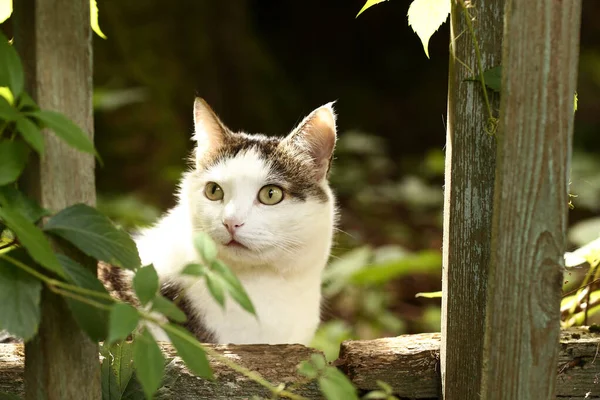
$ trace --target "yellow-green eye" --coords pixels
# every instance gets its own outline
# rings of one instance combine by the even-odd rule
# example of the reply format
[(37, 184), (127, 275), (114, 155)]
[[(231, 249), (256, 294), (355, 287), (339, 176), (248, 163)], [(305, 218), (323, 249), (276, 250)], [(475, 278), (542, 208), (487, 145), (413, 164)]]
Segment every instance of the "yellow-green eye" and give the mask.
[(258, 199), (262, 204), (269, 205), (274, 205), (282, 201), (284, 196), (283, 191), (280, 187), (273, 185), (269, 185), (262, 187), (258, 194)]
[(211, 201), (215, 201), (223, 199), (224, 194), (222, 188), (217, 184), (213, 182), (208, 182), (205, 187), (204, 192), (205, 196)]

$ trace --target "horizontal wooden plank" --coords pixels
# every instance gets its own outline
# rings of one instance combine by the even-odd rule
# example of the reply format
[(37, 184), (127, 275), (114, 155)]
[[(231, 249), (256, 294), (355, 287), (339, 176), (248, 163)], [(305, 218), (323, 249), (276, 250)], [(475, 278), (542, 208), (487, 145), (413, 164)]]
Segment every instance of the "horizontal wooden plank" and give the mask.
[[(347, 341), (342, 344), (340, 357), (334, 364), (348, 375), (362, 392), (377, 388), (376, 380), (381, 380), (391, 384), (396, 394), (402, 398), (423, 399), (438, 399), (441, 391), (439, 360), (439, 353), (441, 338), (439, 333), (431, 333), (361, 341)], [(557, 368), (557, 394), (559, 399), (600, 399), (600, 334), (592, 333), (586, 328), (572, 328), (561, 332), (559, 360)], [(296, 372), (296, 366), (303, 360), (309, 359), (315, 350), (299, 345), (208, 345), (213, 349), (242, 365), (257, 372), (269, 381), (299, 387), (295, 392), (309, 399), (322, 399), (315, 382), (306, 384)], [(253, 395), (266, 396), (266, 391), (262, 387), (219, 362), (210, 360), (217, 380), (213, 383), (193, 376), (185, 367), (171, 346), (165, 343), (162, 347), (167, 356), (173, 359), (169, 373), (178, 375), (177, 383), (168, 389), (170, 398), (181, 400), (212, 399), (247, 399)], [(23, 364), (24, 358), (23, 345), (16, 343), (0, 344), (0, 392), (23, 393)]]

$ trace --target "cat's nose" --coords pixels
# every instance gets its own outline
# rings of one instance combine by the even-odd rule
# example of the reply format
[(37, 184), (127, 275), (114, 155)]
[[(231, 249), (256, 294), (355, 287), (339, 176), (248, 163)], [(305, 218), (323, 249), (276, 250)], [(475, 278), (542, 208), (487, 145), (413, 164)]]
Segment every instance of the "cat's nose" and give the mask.
[(230, 234), (233, 236), (236, 230), (242, 226), (244, 225), (244, 223), (234, 219), (227, 218), (222, 221), (223, 224)]

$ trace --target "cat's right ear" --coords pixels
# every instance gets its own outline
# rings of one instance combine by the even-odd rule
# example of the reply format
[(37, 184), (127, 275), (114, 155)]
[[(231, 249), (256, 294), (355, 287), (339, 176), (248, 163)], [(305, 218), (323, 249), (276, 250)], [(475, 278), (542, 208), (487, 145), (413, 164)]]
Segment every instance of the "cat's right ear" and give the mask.
[(197, 142), (196, 155), (197, 161), (208, 153), (216, 150), (224, 144), (226, 137), (230, 134), (228, 129), (221, 121), (216, 114), (204, 99), (197, 97), (194, 103), (194, 126), (195, 132), (193, 138)]

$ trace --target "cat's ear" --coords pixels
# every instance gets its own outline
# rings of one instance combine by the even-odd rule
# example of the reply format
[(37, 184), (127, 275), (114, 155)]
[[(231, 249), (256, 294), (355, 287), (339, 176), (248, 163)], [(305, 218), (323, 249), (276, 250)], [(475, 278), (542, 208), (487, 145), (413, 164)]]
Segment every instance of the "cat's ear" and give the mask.
[(305, 118), (286, 138), (284, 142), (298, 147), (308, 154), (312, 159), (315, 165), (315, 176), (318, 181), (327, 176), (330, 168), (332, 158), (336, 140), (336, 116), (333, 107), (334, 101), (316, 109)]
[(216, 150), (224, 144), (225, 140), (230, 133), (226, 126), (223, 124), (216, 114), (204, 99), (197, 97), (194, 103), (194, 126), (195, 132), (193, 138), (197, 142), (196, 157), (197, 159), (201, 157), (206, 153)]

